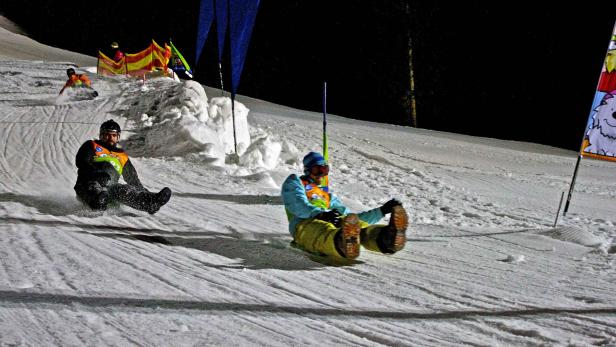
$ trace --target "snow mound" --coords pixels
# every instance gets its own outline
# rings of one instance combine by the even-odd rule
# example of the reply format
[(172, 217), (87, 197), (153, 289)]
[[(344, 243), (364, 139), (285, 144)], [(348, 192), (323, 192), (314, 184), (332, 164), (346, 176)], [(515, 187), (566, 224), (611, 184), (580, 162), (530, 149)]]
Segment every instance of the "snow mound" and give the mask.
[[(287, 146), (262, 129), (250, 129), (248, 122), (249, 109), (236, 100), (233, 111), (230, 97), (216, 97), (209, 100), (202, 85), (194, 81), (187, 81), (178, 83), (171, 80), (167, 82), (158, 81), (150, 88), (139, 88), (140, 96), (132, 101), (129, 111), (129, 115), (136, 125), (133, 130), (135, 134), (125, 142), (133, 155), (153, 157), (180, 157), (196, 153), (209, 159), (209, 162), (219, 165), (225, 164), (225, 158), (236, 151), (240, 159), (233, 162), (249, 172), (274, 169), (281, 160), (288, 161), (287, 157), (279, 158)], [(288, 150), (284, 153), (288, 156)]]
[(272, 139), (270, 135), (264, 132), (260, 132), (260, 134), (256, 134), (252, 143), (241, 157), (239, 161), (240, 165), (253, 169), (260, 167), (271, 169), (277, 165), (282, 149), (282, 144)]
[(588, 231), (584, 230), (574, 227), (559, 227), (554, 229), (550, 229), (540, 234), (544, 235), (558, 240), (575, 243), (585, 246), (590, 247), (599, 247), (606, 241), (599, 236), (594, 235)]
[[(246, 150), (251, 143), (247, 118), (249, 111), (242, 103), (235, 101), (234, 109), (235, 119), (233, 121), (232, 104), (230, 97), (216, 97), (211, 99), (208, 108), (208, 118), (205, 118), (205, 114), (201, 114), (201, 120), (206, 124), (214, 129), (221, 135), (220, 138), (224, 153), (229, 153), (234, 152), (233, 129), (235, 121), (235, 135), (237, 143), (237, 153), (241, 156)], [(197, 85), (202, 93), (206, 94), (201, 85), (195, 82), (189, 81)]]

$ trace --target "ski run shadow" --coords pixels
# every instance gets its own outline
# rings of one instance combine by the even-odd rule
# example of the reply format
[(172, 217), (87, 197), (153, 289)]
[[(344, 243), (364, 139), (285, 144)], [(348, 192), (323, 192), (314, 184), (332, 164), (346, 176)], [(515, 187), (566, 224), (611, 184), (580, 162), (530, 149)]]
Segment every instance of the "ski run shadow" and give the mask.
[[(233, 264), (226, 265), (204, 264), (205, 266), (229, 268), (296, 270), (309, 270), (332, 266), (351, 266), (356, 263), (346, 262), (337, 263), (327, 259), (322, 259), (290, 247), (290, 236), (286, 233), (268, 233), (250, 234), (251, 239), (240, 233), (222, 233), (198, 229), (191, 226), (186, 230), (168, 230), (117, 225), (102, 225), (59, 220), (33, 220), (25, 218), (0, 217), (0, 222), (62, 228), (66, 231), (109, 238), (133, 240), (176, 247), (192, 248), (205, 252), (218, 254), (234, 261)], [(17, 194), (13, 193), (0, 193), (0, 202), (16, 202), (37, 209), (40, 213), (61, 217), (73, 214), (84, 216), (97, 216), (101, 213), (85, 208), (74, 196), (55, 200), (50, 197)], [(233, 195), (190, 193), (178, 193), (174, 196), (219, 200), (250, 205), (282, 205), (281, 196), (259, 195)], [(127, 215), (122, 211), (107, 211), (112, 214)]]
[(22, 195), (8, 192), (6, 193), (0, 193), (0, 202), (15, 202), (36, 209), (43, 214), (47, 214), (55, 216), (65, 216), (79, 211), (84, 209), (84, 206), (75, 198), (67, 199), (64, 197), (58, 200), (51, 197), (28, 195)]
[(395, 319), (408, 320), (447, 320), (472, 318), (477, 319), (496, 317), (506, 318), (510, 317), (514, 318), (553, 315), (611, 315), (616, 314), (616, 307), (586, 307), (578, 308), (554, 307), (522, 309), (468, 310), (456, 310), (421, 313), (417, 312), (378, 310), (346, 309), (332, 308), (315, 308), (277, 305), (273, 304), (227, 303), (174, 299), (121, 297), (87, 296), (57, 293), (48, 293), (21, 291), (0, 290), (0, 300), (6, 308), (12, 306), (21, 308), (25, 305), (39, 308), (43, 305), (62, 305), (72, 307), (76, 305), (84, 308), (117, 310), (140, 311), (146, 309), (157, 310), (187, 310), (221, 312), (236, 315), (240, 313), (254, 313), (332, 317)]
[(0, 217), (0, 223), (23, 224), (62, 228), (62, 231), (115, 239), (135, 240), (174, 247), (194, 248), (200, 251), (217, 254), (233, 260), (234, 264), (222, 265), (204, 263), (204, 266), (220, 268), (275, 269), (288, 271), (301, 270), (312, 270), (328, 266), (328, 264), (311, 260), (308, 254), (293, 249), (289, 246), (290, 236), (285, 233), (268, 233), (251, 235), (251, 240), (243, 239), (241, 234), (237, 233), (227, 234), (204, 230), (167, 230), (151, 228), (141, 228), (113, 225), (88, 224), (57, 220), (49, 221), (10, 217)]
[(253, 205), (283, 205), (283, 202), (281, 196), (261, 195), (234, 195), (214, 194), (192, 193), (174, 193), (174, 197), (182, 197), (204, 199), (217, 200), (236, 203), (240, 204)]

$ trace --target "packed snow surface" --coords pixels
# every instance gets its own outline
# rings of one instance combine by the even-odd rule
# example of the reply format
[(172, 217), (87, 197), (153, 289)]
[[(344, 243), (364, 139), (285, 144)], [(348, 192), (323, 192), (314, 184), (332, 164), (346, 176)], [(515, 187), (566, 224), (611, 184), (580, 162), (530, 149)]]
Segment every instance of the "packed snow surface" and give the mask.
[[(239, 96), (233, 119), (229, 94), (194, 83), (162, 77), (147, 79), (97, 77), (93, 66), (64, 58), (70, 56), (0, 28), (0, 233), (0, 346), (248, 345), (451, 346), (564, 346), (616, 346), (616, 164), (583, 159), (569, 213), (553, 227), (560, 196), (568, 189), (577, 153), (544, 146), (387, 125), (330, 116), (328, 120), (332, 190), (355, 212), (375, 207), (394, 197), (403, 202), (411, 218), (406, 249), (389, 256), (363, 251), (355, 264), (340, 266), (327, 265), (289, 246), (286, 216), (279, 194), (282, 181), (291, 173), (301, 172), (301, 157), (310, 150), (321, 151), (322, 115)], [(97, 137), (99, 124), (112, 117), (123, 126), (122, 141), (145, 186), (155, 192), (168, 185), (174, 192), (171, 201), (154, 216), (125, 207), (100, 213), (87, 210), (76, 200), (73, 187), (76, 178), (75, 153), (84, 141)], [(69, 65), (91, 76), (98, 98), (77, 100), (71, 92), (58, 97)], [(8, 53), (39, 52), (41, 59)]]

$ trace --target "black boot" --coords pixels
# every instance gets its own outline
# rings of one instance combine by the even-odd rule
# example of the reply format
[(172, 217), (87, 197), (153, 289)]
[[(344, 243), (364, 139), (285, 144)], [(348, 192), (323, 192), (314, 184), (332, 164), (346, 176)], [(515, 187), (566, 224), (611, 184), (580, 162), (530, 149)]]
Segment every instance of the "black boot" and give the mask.
[(169, 201), (172, 194), (172, 192), (169, 187), (164, 187), (161, 191), (157, 193), (152, 195), (152, 199), (150, 204), (147, 209), (148, 214), (154, 214), (164, 205)]
[(101, 211), (106, 210), (109, 200), (109, 195), (107, 189), (99, 183), (95, 181), (88, 183), (86, 190), (81, 187), (76, 188), (76, 191), (79, 198), (84, 202), (92, 209)]
[(171, 194), (171, 190), (166, 187), (156, 194), (148, 191), (143, 188), (122, 184), (115, 184), (110, 187), (110, 200), (117, 201), (133, 208), (153, 214), (157, 212), (161, 207), (169, 201)]

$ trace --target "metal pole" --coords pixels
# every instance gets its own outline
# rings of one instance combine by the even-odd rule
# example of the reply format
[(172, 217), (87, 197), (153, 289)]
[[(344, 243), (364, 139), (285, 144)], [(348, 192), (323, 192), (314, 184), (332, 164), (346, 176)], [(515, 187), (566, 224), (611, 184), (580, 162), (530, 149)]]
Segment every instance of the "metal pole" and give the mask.
[(562, 206), (562, 202), (564, 197), (564, 190), (561, 194), (560, 200), (557, 211), (556, 216), (554, 223), (553, 228), (556, 228), (557, 223), (560, 212), (561, 206)]
[(568, 210), (574, 187), (579, 167), (582, 157), (581, 153), (577, 159), (572, 179), (569, 190), (567, 199), (563, 213), (563, 217), (564, 215), (565, 217)]
[(236, 135), (235, 122), (234, 105), (235, 101), (235, 97), (234, 93), (231, 94), (232, 108), (232, 115), (233, 129), (234, 147), (235, 153), (237, 157), (238, 155), (237, 148)]
[(220, 61), (219, 62), (218, 64), (219, 68), (219, 74), (221, 90), (221, 96), (224, 96), (224, 89), (223, 80), (222, 69), (222, 65)]

